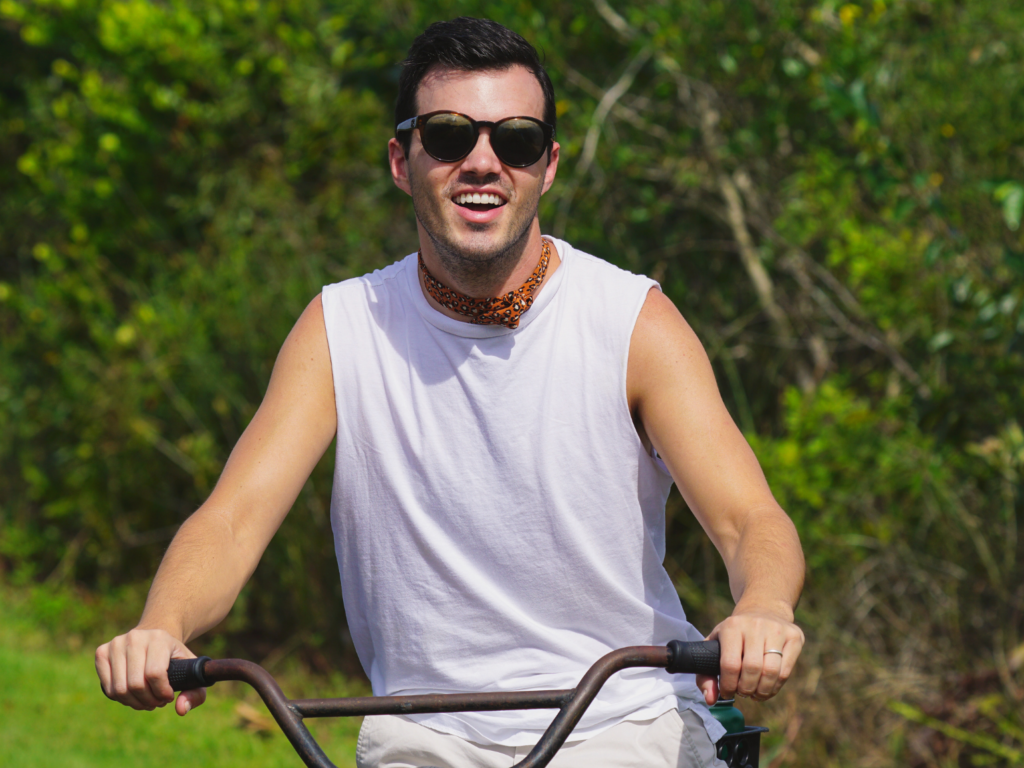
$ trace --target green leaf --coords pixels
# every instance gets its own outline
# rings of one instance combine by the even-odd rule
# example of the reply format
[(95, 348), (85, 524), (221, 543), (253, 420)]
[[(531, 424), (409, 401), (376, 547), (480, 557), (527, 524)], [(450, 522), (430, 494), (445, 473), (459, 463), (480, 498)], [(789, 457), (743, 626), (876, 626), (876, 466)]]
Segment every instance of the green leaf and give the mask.
[(1014, 231), (1019, 230), (1024, 212), (1024, 185), (1016, 182), (1007, 182), (997, 187), (994, 193), (994, 197), (997, 202), (1002, 204), (1004, 220), (1009, 228)]
[(954, 334), (947, 330), (943, 330), (935, 335), (929, 342), (928, 345), (929, 350), (934, 353), (940, 351), (954, 341)]
[(935, 718), (929, 716), (913, 705), (898, 701), (891, 701), (888, 706), (890, 710), (913, 722), (920, 724), (937, 731), (954, 740), (982, 749), (1007, 760), (1012, 765), (1024, 765), (1024, 754), (1021, 750), (1009, 747), (984, 734), (972, 733)]

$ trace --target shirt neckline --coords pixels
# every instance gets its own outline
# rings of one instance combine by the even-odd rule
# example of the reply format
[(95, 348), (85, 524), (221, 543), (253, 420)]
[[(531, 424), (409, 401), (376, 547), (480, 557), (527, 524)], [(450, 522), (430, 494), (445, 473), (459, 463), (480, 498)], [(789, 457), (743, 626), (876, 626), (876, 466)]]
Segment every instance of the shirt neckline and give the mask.
[(518, 328), (513, 329), (500, 325), (479, 325), (454, 319), (434, 308), (427, 300), (419, 283), (417, 270), (418, 264), (415, 252), (406, 257), (405, 264), (406, 287), (410, 291), (413, 303), (419, 313), (427, 322), (440, 330), (453, 335), (469, 338), (489, 338), (521, 332), (550, 304), (563, 280), (563, 275), (571, 258), (569, 254), (571, 248), (564, 247), (565, 243), (555, 238), (546, 236), (558, 253), (560, 262), (557, 268), (543, 285), (539, 294), (531, 307), (521, 315)]

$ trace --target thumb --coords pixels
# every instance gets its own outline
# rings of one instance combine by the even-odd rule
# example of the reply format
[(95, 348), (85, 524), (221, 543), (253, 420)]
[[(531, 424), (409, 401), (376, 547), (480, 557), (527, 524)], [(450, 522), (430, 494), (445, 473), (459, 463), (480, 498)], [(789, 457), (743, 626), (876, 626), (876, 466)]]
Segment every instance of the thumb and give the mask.
[(185, 716), (188, 712), (204, 703), (206, 699), (206, 688), (199, 688), (187, 691), (184, 691), (179, 694), (175, 703), (175, 711), (180, 716)]
[(191, 651), (182, 641), (172, 636), (172, 643), (170, 655), (171, 659), (187, 659), (196, 658), (196, 654)]
[(719, 695), (718, 678), (714, 677), (702, 675), (698, 675), (695, 682), (704, 695), (704, 699), (709, 706), (713, 705), (718, 701)]
[[(199, 688), (180, 692), (175, 703), (175, 711), (180, 716), (185, 716), (188, 712), (204, 703), (206, 699), (206, 688)], [(187, 659), (196, 658), (196, 656), (183, 642), (177, 641), (172, 652), (172, 658), (181, 659)]]

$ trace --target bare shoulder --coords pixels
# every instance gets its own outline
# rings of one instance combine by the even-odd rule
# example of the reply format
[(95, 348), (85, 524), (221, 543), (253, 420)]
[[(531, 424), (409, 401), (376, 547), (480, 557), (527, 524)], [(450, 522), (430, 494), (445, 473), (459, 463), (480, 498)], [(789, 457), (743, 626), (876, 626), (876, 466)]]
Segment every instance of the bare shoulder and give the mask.
[(274, 377), (280, 375), (299, 374), (328, 375), (327, 383), (332, 384), (329, 350), (325, 322), (322, 294), (318, 294), (307, 306), (296, 322), (281, 348), (274, 370)]
[(327, 340), (323, 302), (323, 297), (322, 293), (314, 297), (309, 303), (297, 321), (285, 343), (297, 345), (311, 345), (322, 351), (327, 353)]
[(279, 352), (265, 397), (258, 416), (285, 418), (301, 423), (306, 422), (306, 428), (318, 431), (329, 423), (332, 437), (335, 418), (335, 405), (332, 368), (325, 324), (322, 296), (318, 294), (307, 306), (296, 322)]
[(645, 394), (654, 391), (685, 389), (696, 395), (703, 389), (707, 395), (718, 399), (718, 391), (708, 357), (698, 337), (673, 302), (658, 289), (651, 287), (634, 327), (630, 343), (627, 374), (627, 393), (631, 409), (635, 412), (642, 404)]

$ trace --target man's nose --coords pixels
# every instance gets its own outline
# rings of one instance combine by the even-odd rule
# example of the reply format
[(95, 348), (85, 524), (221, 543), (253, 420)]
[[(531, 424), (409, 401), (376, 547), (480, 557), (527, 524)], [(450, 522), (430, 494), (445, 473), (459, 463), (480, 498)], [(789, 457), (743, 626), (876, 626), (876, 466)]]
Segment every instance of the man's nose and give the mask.
[(475, 146), (461, 163), (461, 171), (479, 175), (500, 174), (502, 169), (501, 161), (497, 157), (490, 143), (490, 128), (481, 128)]

